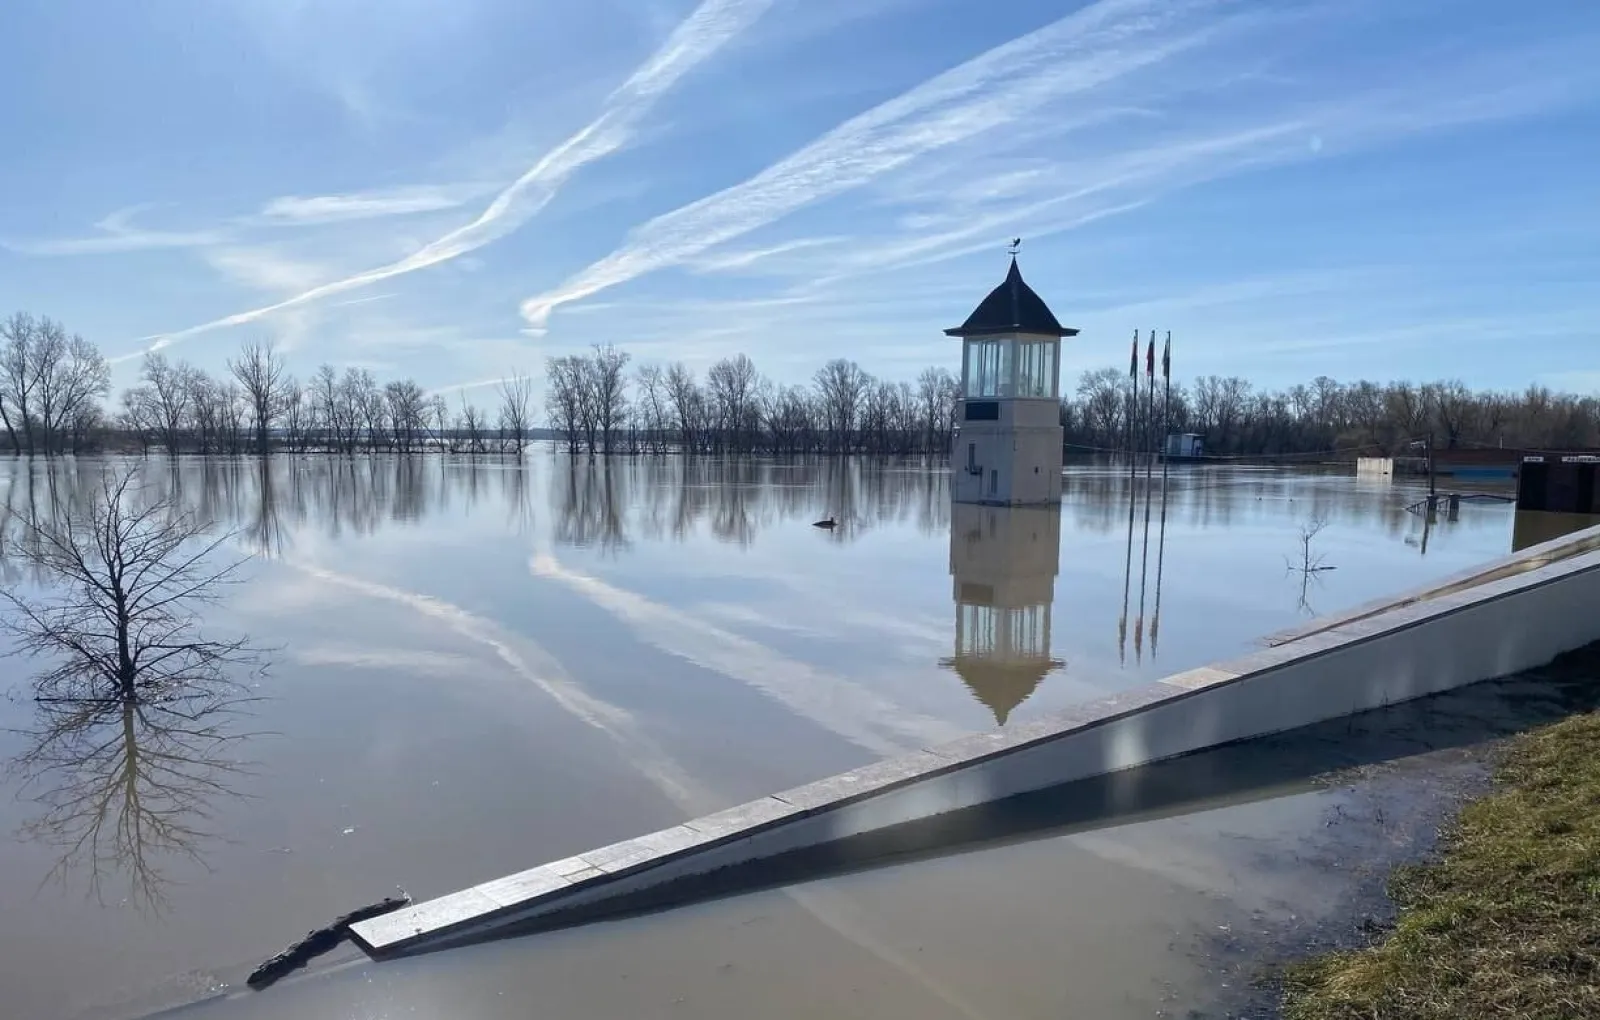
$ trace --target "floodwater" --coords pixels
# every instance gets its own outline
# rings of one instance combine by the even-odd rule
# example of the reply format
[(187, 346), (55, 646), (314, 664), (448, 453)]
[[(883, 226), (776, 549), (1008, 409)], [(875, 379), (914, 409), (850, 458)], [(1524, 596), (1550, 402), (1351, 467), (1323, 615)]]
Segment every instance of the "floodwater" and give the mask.
[[(569, 461), (541, 447), (520, 463), (433, 458), (152, 461), (139, 467), (146, 497), (168, 496), (233, 533), (229, 546), (253, 558), (204, 625), (218, 635), (248, 634), (268, 666), (246, 706), (185, 728), (120, 716), (79, 737), (74, 762), (41, 769), (27, 660), (5, 659), (0, 756), (11, 761), (0, 811), (0, 986), (9, 1016), (55, 1018), (135, 1016), (235, 989), (254, 964), (333, 915), (403, 889), (422, 899), (976, 729), (1018, 720), (1249, 649), (1262, 634), (1471, 567), (1512, 550), (1515, 516), (1506, 506), (1462, 505), (1458, 519), (1429, 521), (1407, 510), (1426, 490), (1410, 483), (1258, 469), (1174, 468), (1166, 487), (1112, 468), (1069, 468), (1060, 512), (951, 507), (943, 469), (869, 462)], [(264, 993), (203, 1003), (225, 1015), (320, 1017), (908, 1016), (1152, 1017), (1210, 972), (1195, 940), (1228, 912), (1296, 902), (1299, 879), (1240, 883), (1238, 841), (1322, 826), (1323, 796), (1295, 770), (1191, 793), (1154, 813), (1061, 819), (1052, 806), (1013, 839), (717, 900), (681, 910), (385, 965), (331, 961)], [(20, 514), (99, 479), (98, 461), (49, 467), (0, 463), (0, 513)], [(12, 559), (4, 579), (25, 589), (35, 580)]]

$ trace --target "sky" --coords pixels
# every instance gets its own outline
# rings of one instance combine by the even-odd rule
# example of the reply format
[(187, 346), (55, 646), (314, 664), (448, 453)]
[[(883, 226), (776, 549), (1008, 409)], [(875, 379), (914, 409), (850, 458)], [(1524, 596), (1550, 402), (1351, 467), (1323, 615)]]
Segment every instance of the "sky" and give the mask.
[(131, 385), (149, 349), (219, 372), (244, 341), (273, 341), (302, 376), (324, 362), (492, 401), (491, 381), (519, 372), (541, 375), (546, 358), (613, 342), (644, 364), (683, 361), (698, 369), (739, 351), (775, 380), (799, 383), (834, 356), (891, 379), (960, 363), (958, 343), (944, 337), (1005, 274), (1008, 239), (1021, 235), (1023, 274), (1077, 336), (1063, 344), (1064, 373), (1123, 363), (1134, 330), (1172, 331), (1175, 375), (1241, 375), (1269, 387), (1315, 378), (1458, 378), (1476, 387), (1600, 389), (1600, 4), (1574, 0), (700, 0), (162, 0), (9, 0), (0, 7), (0, 140), (0, 310), (52, 316), (112, 358), (115, 386)]

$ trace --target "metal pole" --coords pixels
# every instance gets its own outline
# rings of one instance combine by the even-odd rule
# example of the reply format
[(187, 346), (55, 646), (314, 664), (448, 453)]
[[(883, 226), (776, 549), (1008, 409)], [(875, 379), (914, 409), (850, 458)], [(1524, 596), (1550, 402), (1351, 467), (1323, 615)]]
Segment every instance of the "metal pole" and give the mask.
[(1434, 438), (1431, 429), (1426, 438), (1426, 449), (1429, 484), (1430, 508), (1436, 492), (1435, 479)]

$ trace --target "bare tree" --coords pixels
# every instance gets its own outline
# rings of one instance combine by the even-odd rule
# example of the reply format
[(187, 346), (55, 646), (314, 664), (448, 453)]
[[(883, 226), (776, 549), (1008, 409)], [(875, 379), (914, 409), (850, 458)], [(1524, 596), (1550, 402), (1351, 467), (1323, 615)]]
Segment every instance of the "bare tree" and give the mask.
[(270, 433), (283, 408), (287, 382), (285, 366), (271, 343), (251, 342), (244, 346), (238, 359), (228, 361), (228, 369), (242, 388), (250, 409), (256, 452), (263, 455), (269, 452)]
[(855, 362), (840, 358), (829, 361), (816, 373), (815, 382), (830, 448), (835, 453), (847, 452), (852, 448), (853, 436), (861, 403), (871, 383), (870, 377)]
[(666, 385), (676, 421), (680, 449), (685, 453), (695, 452), (699, 449), (700, 439), (699, 434), (701, 421), (705, 413), (706, 401), (692, 371), (679, 361), (667, 369)]
[(110, 392), (109, 369), (98, 349), (77, 334), (68, 335), (60, 324), (47, 318), (40, 321), (33, 352), (36, 376), (35, 400), (47, 455), (63, 451), (62, 436), (74, 433), (73, 425), (93, 402)]
[(647, 449), (653, 453), (664, 453), (668, 421), (667, 403), (668, 395), (667, 386), (663, 371), (659, 365), (641, 365), (636, 374), (638, 391), (639, 421)]
[(531, 422), (532, 380), (526, 375), (517, 374), (500, 382), (499, 428), (503, 447), (506, 439), (510, 440), (513, 452), (520, 457)]
[(484, 452), (484, 438), (485, 420), (481, 411), (463, 397), (461, 414), (458, 420), (457, 431), (465, 437), (467, 452), (475, 455)]
[(191, 410), (195, 392), (192, 370), (181, 364), (172, 366), (162, 354), (152, 352), (146, 354), (141, 367), (141, 377), (144, 381), (149, 407), (148, 413), (169, 456), (176, 456), (180, 451), (180, 438)]
[[(40, 325), (30, 314), (18, 312), (0, 323), (0, 414), (14, 453), (26, 452), (30, 457), (35, 451), (36, 394), (39, 384), (38, 360), (35, 353), (39, 342)], [(19, 428), (23, 434), (21, 443), (17, 434)]]
[(1320, 517), (1312, 517), (1300, 527), (1298, 555), (1294, 558), (1285, 557), (1286, 569), (1292, 573), (1298, 573), (1300, 577), (1299, 608), (1308, 615), (1315, 615), (1308, 598), (1311, 582), (1324, 572), (1336, 569), (1336, 567), (1325, 564), (1325, 554), (1317, 551), (1314, 545), (1316, 538), (1327, 527), (1327, 521)]
[[(603, 440), (605, 452), (611, 452), (615, 430), (625, 421), (627, 407), (625, 369), (630, 355), (611, 345), (596, 345), (591, 359), (590, 386), (594, 410), (594, 421)], [(593, 449), (593, 439), (591, 435), (591, 452)]]
[(297, 380), (290, 378), (284, 386), (282, 406), (282, 418), (284, 425), (285, 440), (289, 448), (298, 454), (305, 451), (314, 418), (308, 394)]
[(411, 379), (391, 381), (385, 385), (383, 393), (389, 423), (388, 428), (396, 449), (400, 454), (409, 454), (419, 445), (427, 428), (428, 403), (422, 387)]
[(254, 660), (244, 639), (210, 640), (200, 634), (197, 608), (215, 603), (242, 561), (212, 563), (229, 536), (208, 537), (209, 527), (168, 498), (141, 503), (132, 472), (105, 475), (83, 503), (53, 505), (45, 514), (24, 519), (20, 534), (11, 540), (9, 553), (55, 579), (57, 587), (43, 596), (0, 589), (0, 598), (17, 612), (3, 623), (16, 637), (19, 651), (53, 660), (33, 681), (40, 699), (63, 702), (177, 703), (201, 690), (214, 690), (227, 681), (227, 671)]
[(565, 439), (569, 454), (577, 453), (579, 428), (583, 418), (585, 376), (584, 359), (578, 356), (570, 355), (562, 357), (553, 357), (547, 360), (548, 393), (546, 403), (552, 426)]

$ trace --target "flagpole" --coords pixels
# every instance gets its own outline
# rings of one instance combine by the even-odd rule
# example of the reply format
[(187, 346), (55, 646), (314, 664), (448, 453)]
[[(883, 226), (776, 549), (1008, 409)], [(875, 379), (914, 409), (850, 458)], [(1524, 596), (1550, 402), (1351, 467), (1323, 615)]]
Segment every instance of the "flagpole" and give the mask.
[[(1141, 583), (1138, 615), (1135, 624), (1135, 644), (1136, 656), (1142, 657), (1142, 640), (1148, 568), (1148, 541), (1150, 528), (1154, 453), (1153, 449), (1147, 452), (1145, 468), (1145, 491), (1141, 567)], [(1154, 362), (1154, 330), (1151, 329), (1146, 359), (1147, 392), (1147, 413), (1144, 420), (1146, 436), (1153, 430), (1154, 422), (1153, 408), (1154, 392), (1153, 378)]]
[(1125, 662), (1127, 623), (1131, 578), (1131, 558), (1136, 492), (1136, 478), (1137, 458), (1135, 452), (1135, 422), (1137, 406), (1137, 359), (1139, 335), (1135, 329), (1130, 362), (1130, 392), (1127, 404), (1127, 446), (1130, 469), (1128, 488), (1128, 510), (1124, 594), (1121, 613), (1118, 623), (1119, 660)]
[[(1158, 546), (1158, 559), (1154, 613), (1150, 632), (1153, 658), (1157, 650), (1163, 575), (1165, 527), (1168, 505), (1168, 475), (1170, 458), (1164, 449), (1162, 458), (1163, 470), (1162, 501), (1160, 515)], [(1170, 433), (1170, 331), (1167, 332), (1163, 355), (1164, 401), (1162, 424), (1163, 438)]]

